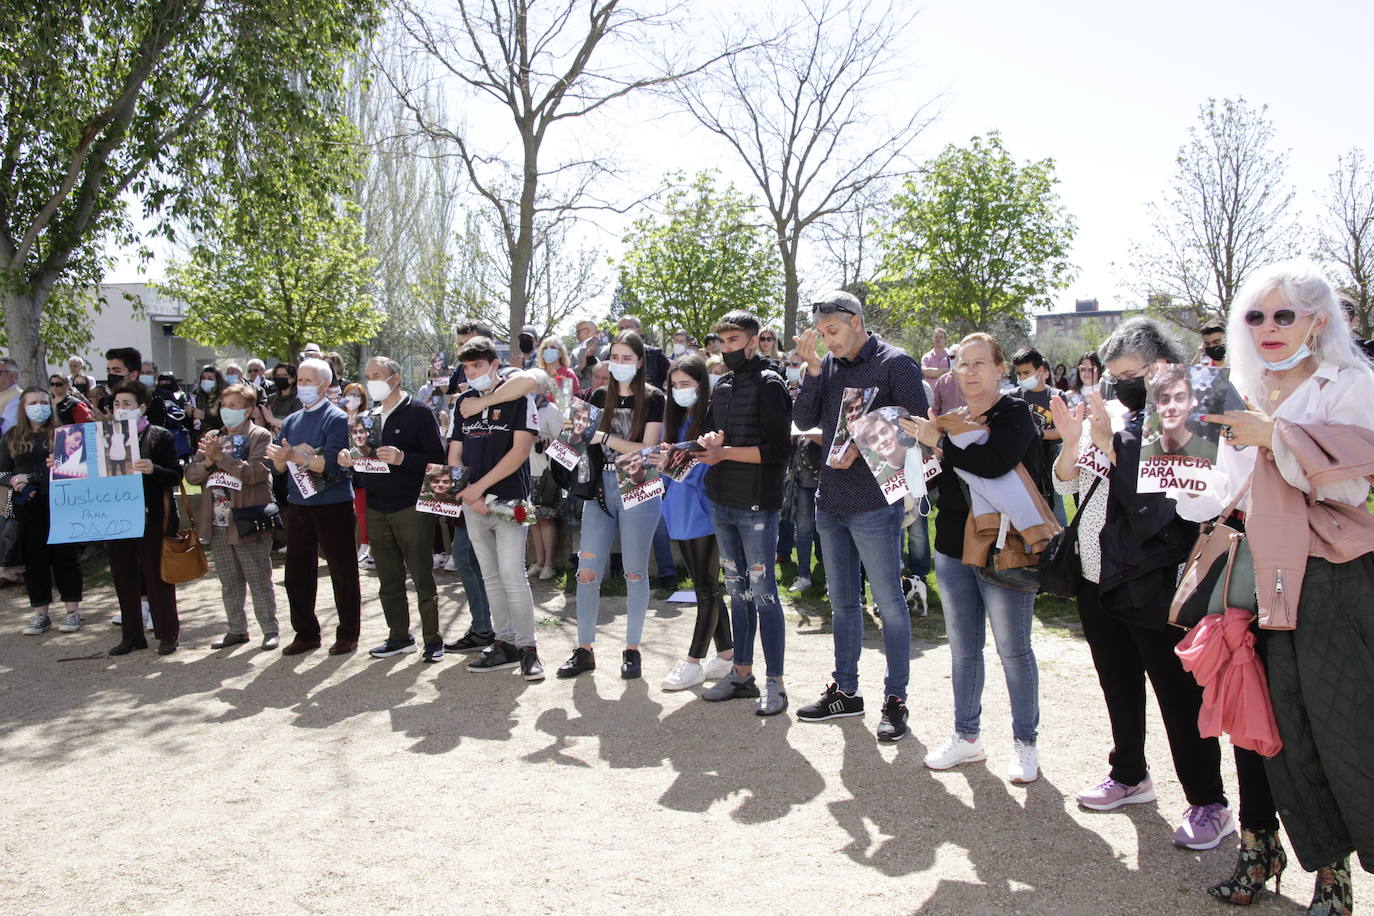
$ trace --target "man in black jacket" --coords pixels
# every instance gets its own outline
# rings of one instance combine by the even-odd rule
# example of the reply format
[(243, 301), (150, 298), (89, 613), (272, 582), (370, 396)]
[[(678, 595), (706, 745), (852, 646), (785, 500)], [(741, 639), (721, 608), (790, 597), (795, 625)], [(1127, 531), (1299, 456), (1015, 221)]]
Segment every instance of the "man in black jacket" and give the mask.
[(369, 652), (374, 659), (414, 652), (417, 644), (410, 632), (406, 580), (407, 569), (415, 585), (424, 640), (423, 661), (436, 662), (443, 657), (445, 648), (439, 628), (436, 585), (433, 573), (432, 549), (437, 518), (415, 509), (427, 464), (443, 464), (444, 449), (432, 411), (427, 404), (416, 402), (402, 389), (401, 366), (389, 357), (377, 356), (368, 361), (364, 377), (369, 396), (381, 405), (359, 418), (370, 425), (375, 457), (386, 467), (357, 466), (349, 448), (339, 451), (339, 466), (353, 468), (355, 484), (367, 490), (366, 525), (379, 579), (379, 597), (389, 629), (387, 641)]
[(783, 680), (785, 625), (774, 570), (785, 469), (789, 457), (792, 403), (784, 380), (757, 351), (760, 322), (754, 314), (736, 310), (718, 321), (711, 330), (720, 336), (727, 371), (712, 393), (698, 460), (710, 466), (705, 478), (727, 589), (731, 597), (735, 664), (733, 672), (703, 693), (703, 698), (714, 701), (761, 696), (752, 673), (753, 633), (760, 629), (767, 666), (766, 688), (756, 707), (756, 715), (776, 715), (788, 707)]

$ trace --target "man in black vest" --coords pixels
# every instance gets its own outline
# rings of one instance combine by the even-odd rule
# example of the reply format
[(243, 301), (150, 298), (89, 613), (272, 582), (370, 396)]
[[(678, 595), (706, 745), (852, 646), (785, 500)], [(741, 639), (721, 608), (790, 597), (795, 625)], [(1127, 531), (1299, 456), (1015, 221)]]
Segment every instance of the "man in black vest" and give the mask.
[(704, 699), (714, 701), (761, 696), (752, 673), (754, 631), (760, 629), (767, 667), (766, 687), (755, 709), (759, 716), (774, 716), (788, 707), (783, 681), (785, 622), (774, 574), (779, 520), (783, 498), (785, 469), (789, 458), (792, 402), (784, 380), (757, 351), (760, 322), (754, 314), (736, 310), (715, 323), (711, 333), (719, 335), (727, 371), (712, 393), (698, 460), (707, 465), (706, 484), (727, 587), (732, 603), (732, 624), (735, 638), (734, 671), (702, 694)]

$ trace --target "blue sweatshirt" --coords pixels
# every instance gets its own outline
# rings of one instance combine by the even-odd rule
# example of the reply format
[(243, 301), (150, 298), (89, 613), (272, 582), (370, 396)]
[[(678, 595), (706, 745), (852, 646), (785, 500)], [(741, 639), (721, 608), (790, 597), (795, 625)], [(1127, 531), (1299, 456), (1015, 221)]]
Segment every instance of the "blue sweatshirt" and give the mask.
[(293, 446), (310, 445), (325, 459), (323, 479), (318, 475), (310, 475), (317, 489), (316, 494), (308, 499), (302, 495), (288, 471), (288, 502), (292, 505), (315, 506), (352, 502), (354, 492), (350, 476), (337, 462), (338, 453), (349, 446), (347, 414), (336, 406), (328, 403), (313, 410), (302, 409), (291, 414), (284, 421), (276, 444), (289, 443)]

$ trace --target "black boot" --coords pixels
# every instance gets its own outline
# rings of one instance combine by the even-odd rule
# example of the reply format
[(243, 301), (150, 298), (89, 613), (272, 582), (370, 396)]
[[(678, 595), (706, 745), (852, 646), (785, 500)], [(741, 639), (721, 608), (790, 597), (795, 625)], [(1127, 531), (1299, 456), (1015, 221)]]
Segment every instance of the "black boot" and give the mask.
[(1353, 908), (1353, 889), (1349, 861), (1348, 857), (1330, 866), (1319, 868), (1316, 874), (1313, 898), (1306, 912), (1310, 916), (1350, 916)]
[(1278, 893), (1280, 876), (1287, 863), (1287, 856), (1276, 831), (1242, 829), (1238, 860), (1231, 878), (1209, 888), (1208, 893), (1217, 899), (1237, 905), (1247, 906), (1252, 903), (1256, 894), (1271, 876), (1275, 879), (1275, 893)]

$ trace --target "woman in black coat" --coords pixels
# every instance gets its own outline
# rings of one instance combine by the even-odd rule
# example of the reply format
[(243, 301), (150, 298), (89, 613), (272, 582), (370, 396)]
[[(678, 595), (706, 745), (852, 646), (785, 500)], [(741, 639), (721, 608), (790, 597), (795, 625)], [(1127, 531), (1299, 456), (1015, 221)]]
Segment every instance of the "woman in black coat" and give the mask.
[(149, 647), (141, 625), (141, 591), (146, 592), (160, 655), (170, 654), (178, 648), (179, 630), (175, 586), (164, 581), (160, 575), (163, 537), (177, 532), (179, 524), (173, 491), (180, 482), (182, 473), (173, 434), (166, 429), (149, 423), (145, 415), (151, 398), (149, 389), (138, 381), (125, 381), (113, 389), (113, 419), (137, 421), (139, 458), (131, 463), (133, 471), (142, 475), (146, 514), (143, 534), (139, 538), (108, 541), (108, 550), (111, 569), (122, 618), (122, 641), (108, 652), (113, 657)]

